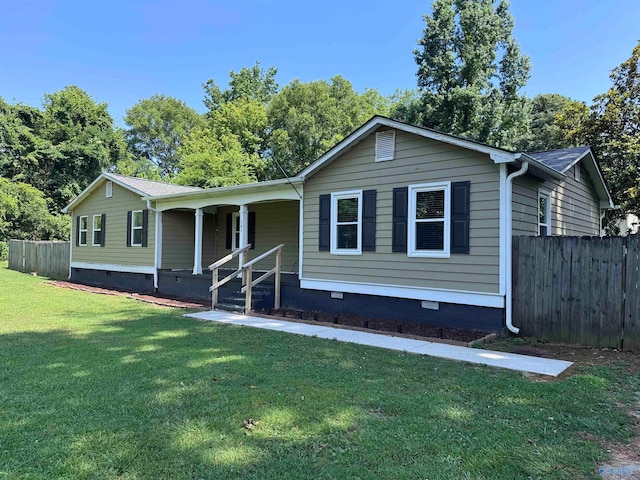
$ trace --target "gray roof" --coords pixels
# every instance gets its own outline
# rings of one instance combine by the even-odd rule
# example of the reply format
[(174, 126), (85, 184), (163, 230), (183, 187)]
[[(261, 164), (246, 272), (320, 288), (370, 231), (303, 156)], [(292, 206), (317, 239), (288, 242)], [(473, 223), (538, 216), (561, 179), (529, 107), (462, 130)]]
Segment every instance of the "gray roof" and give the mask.
[(187, 186), (178, 185), (159, 181), (155, 181), (126, 176), (112, 173), (109, 173), (104, 176), (110, 177), (117, 181), (130, 187), (148, 196), (156, 196), (190, 192), (201, 190), (199, 187)]
[(587, 152), (590, 150), (590, 146), (581, 146), (579, 147), (562, 149), (539, 152), (526, 153), (526, 155), (543, 164), (557, 171), (562, 173), (573, 164)]

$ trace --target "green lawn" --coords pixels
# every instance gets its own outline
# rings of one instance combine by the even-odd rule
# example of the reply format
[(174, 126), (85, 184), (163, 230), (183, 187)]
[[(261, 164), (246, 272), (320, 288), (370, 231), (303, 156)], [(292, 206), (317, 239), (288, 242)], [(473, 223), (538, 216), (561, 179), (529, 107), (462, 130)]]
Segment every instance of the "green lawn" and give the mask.
[[(623, 376), (619, 366), (586, 369), (564, 381), (534, 382), (518, 373), (306, 337), (195, 321), (181, 317), (182, 311), (152, 306), (129, 299), (61, 289), (45, 284), (43, 279), (6, 270), (6, 262), (0, 269), (0, 480), (17, 478), (220, 479), (356, 479), (597, 478), (596, 463), (607, 459), (602, 447), (585, 439), (585, 435), (622, 442), (632, 434), (631, 423), (618, 404), (631, 401), (631, 392), (640, 389), (638, 378)], [(257, 425), (249, 431), (242, 424), (252, 418)]]

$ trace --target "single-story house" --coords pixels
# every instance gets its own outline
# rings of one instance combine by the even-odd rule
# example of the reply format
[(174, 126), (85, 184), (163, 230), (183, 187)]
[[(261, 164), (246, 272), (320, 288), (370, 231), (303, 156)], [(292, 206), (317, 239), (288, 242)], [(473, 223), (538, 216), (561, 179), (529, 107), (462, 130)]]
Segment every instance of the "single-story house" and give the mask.
[[(210, 298), (211, 275), (206, 266), (251, 243), (251, 249), (240, 255), (240, 265), (282, 243), (281, 307), (354, 314), (484, 330), (516, 329), (517, 319), (511, 318), (511, 235), (600, 235), (603, 210), (614, 207), (601, 171), (589, 146), (536, 153), (516, 153), (376, 115), (293, 178), (210, 189), (180, 186), (104, 173), (64, 209), (72, 216), (70, 278), (74, 281), (189, 297)], [(253, 266), (257, 271), (272, 269), (274, 259), (266, 259)], [(220, 290), (221, 298), (234, 292)]]

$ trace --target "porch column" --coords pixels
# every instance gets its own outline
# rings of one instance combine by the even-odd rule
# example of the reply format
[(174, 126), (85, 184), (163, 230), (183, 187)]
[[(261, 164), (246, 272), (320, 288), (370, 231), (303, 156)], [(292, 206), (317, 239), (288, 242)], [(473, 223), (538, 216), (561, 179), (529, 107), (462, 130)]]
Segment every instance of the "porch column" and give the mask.
[[(248, 207), (246, 204), (240, 206), (239, 210), (240, 230), (240, 237), (239, 248), (245, 247), (248, 243)], [(248, 260), (244, 251), (239, 257), (239, 269)]]
[(158, 271), (161, 267), (162, 259), (162, 212), (156, 209), (155, 214), (155, 236), (154, 275), (154, 286), (157, 290), (158, 286)]
[(195, 233), (194, 256), (194, 260), (193, 275), (202, 275), (202, 251), (203, 217), (203, 212), (202, 208), (197, 208), (195, 212)]

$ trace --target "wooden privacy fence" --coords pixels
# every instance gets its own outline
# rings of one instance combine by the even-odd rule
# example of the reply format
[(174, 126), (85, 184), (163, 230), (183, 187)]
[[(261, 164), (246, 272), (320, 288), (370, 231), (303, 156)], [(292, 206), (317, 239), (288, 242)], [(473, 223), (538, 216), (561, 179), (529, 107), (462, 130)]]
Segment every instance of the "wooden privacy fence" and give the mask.
[(514, 324), (521, 328), (521, 334), (558, 341), (600, 347), (640, 351), (640, 296), (639, 277), (640, 255), (640, 237), (636, 235), (623, 237), (513, 237), (513, 299), (512, 303)]
[(9, 240), (9, 269), (30, 273), (34, 272), (39, 275), (49, 277), (55, 279), (67, 279), (69, 274), (70, 251), (69, 250), (70, 246), (68, 241), (39, 241)]

